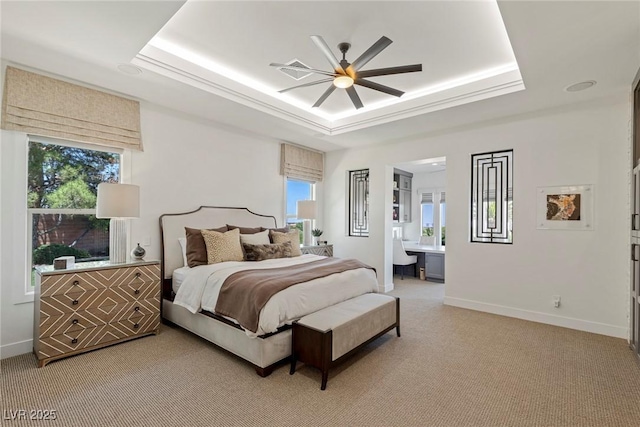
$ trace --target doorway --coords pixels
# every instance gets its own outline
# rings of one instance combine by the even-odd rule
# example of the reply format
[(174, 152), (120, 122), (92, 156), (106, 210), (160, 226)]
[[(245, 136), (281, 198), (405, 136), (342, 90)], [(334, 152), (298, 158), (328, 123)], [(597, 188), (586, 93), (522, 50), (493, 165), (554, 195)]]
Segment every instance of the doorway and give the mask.
[[(391, 241), (395, 248), (394, 265), (394, 283), (398, 283), (405, 274), (414, 275), (419, 279), (422, 275), (427, 281), (443, 283), (445, 279), (446, 217), (446, 157), (438, 157), (393, 165), (392, 205), (388, 207), (392, 211), (391, 236), (395, 242)], [(417, 265), (399, 267), (403, 263), (407, 263), (413, 260), (402, 256), (397, 240), (401, 240), (404, 253), (417, 259)], [(403, 268), (404, 274), (399, 269)]]

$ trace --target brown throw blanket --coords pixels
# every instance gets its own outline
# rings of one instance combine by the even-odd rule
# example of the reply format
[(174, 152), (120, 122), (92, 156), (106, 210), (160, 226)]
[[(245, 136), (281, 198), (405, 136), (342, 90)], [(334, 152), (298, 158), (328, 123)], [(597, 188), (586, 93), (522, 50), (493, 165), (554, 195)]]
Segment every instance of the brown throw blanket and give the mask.
[(270, 298), (278, 292), (296, 284), (358, 268), (373, 268), (355, 259), (329, 258), (292, 266), (263, 269), (247, 270), (231, 274), (225, 281), (220, 290), (215, 309), (215, 313), (233, 318), (244, 328), (253, 332), (257, 332), (260, 312)]

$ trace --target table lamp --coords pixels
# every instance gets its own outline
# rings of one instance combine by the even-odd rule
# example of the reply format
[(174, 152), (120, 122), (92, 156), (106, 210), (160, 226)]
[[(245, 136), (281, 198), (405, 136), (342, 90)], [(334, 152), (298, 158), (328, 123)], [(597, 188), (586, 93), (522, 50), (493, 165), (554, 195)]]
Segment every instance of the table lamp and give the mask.
[(317, 213), (317, 206), (316, 201), (312, 200), (301, 200), (297, 202), (297, 211), (296, 218), (304, 220), (303, 225), (303, 245), (308, 246), (312, 244), (311, 229), (311, 220), (316, 219)]
[(125, 184), (99, 183), (97, 190), (97, 197), (96, 218), (110, 218), (109, 258), (111, 263), (125, 263), (127, 256), (127, 239), (126, 218), (139, 218), (139, 187), (135, 185)]

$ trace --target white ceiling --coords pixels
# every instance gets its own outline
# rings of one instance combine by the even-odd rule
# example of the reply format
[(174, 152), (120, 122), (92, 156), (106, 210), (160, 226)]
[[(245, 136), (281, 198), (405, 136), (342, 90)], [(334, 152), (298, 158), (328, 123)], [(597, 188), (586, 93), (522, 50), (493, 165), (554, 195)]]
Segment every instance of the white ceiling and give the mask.
[[(246, 132), (258, 138), (286, 140), (319, 149), (328, 150), (415, 139), (505, 117), (627, 93), (640, 63), (640, 1), (573, 2), (497, 2), (504, 27), (495, 22), (497, 10), (493, 2), (264, 2), (201, 2), (189, 3), (165, 1), (45, 2), (4, 1), (0, 2), (2, 60), (13, 64), (102, 88)], [(460, 106), (450, 102), (441, 110), (437, 99), (427, 99), (425, 108), (421, 98), (334, 121), (287, 104), (283, 100), (242, 85), (159, 48), (158, 40), (182, 44), (203, 58), (229, 67), (276, 90), (297, 83), (268, 66), (268, 62), (285, 62), (295, 57), (310, 66), (329, 70), (329, 65), (307, 36), (321, 34), (332, 48), (343, 40), (353, 44), (347, 59), (351, 60), (384, 34), (395, 42), (364, 68), (373, 68), (422, 63), (424, 72), (377, 78), (378, 82), (409, 92), (514, 59), (520, 69), (504, 77), (513, 82), (521, 75), (526, 89), (480, 100), (464, 92), (483, 90), (479, 87), (459, 88)], [(322, 110), (328, 115), (353, 110), (344, 94), (336, 90)], [(314, 103), (322, 86), (291, 92), (302, 104)], [(141, 75), (129, 76), (117, 71), (117, 64), (133, 62), (146, 67)], [(564, 93), (564, 86), (586, 80), (596, 80), (598, 84), (585, 92)], [(359, 89), (365, 105), (376, 102), (376, 93)], [(454, 93), (444, 93), (440, 102), (455, 100)], [(158, 32), (165, 38), (155, 39), (154, 45), (148, 44)]]

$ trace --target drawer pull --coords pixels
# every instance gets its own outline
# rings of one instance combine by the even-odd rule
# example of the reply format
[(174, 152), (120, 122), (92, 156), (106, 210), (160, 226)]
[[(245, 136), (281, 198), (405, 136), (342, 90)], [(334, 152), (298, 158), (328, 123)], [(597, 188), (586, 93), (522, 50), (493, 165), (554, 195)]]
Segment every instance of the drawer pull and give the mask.
[(73, 281), (73, 286), (77, 286), (79, 285), (79, 281), (78, 280), (74, 280), (76, 281)]
[(140, 293), (139, 289), (136, 289), (134, 292), (134, 294), (138, 295)]
[(78, 319), (73, 319), (72, 322), (72, 324), (78, 324)]
[(141, 276), (141, 274), (142, 273), (139, 272), (135, 273), (135, 277), (138, 278), (142, 277)]
[(138, 312), (140, 309), (139, 305), (138, 307), (137, 305), (134, 309), (134, 311)]
[(139, 326), (139, 325), (137, 322), (136, 325), (135, 323), (133, 327), (135, 328), (133, 329), (137, 329)]
[(76, 338), (72, 339), (71, 343), (74, 344), (75, 344), (79, 341), (77, 340), (79, 339)]
[(79, 301), (77, 300), (73, 300), (72, 303), (72, 305), (77, 305)]

